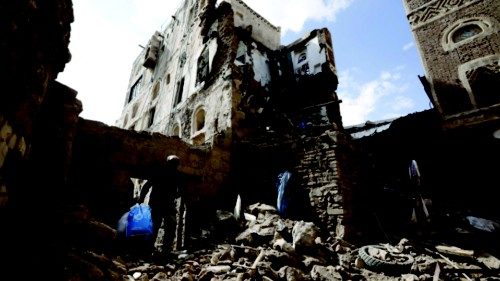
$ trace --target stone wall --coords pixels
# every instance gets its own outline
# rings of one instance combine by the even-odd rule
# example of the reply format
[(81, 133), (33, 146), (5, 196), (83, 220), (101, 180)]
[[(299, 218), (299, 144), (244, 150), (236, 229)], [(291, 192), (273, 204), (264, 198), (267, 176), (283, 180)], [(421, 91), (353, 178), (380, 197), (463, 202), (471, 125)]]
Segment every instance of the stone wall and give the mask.
[(336, 237), (343, 238), (349, 235), (349, 220), (352, 215), (352, 210), (351, 199), (354, 179), (351, 174), (353, 167), (351, 158), (353, 154), (350, 146), (348, 137), (344, 134), (338, 131), (331, 131), (329, 130), (318, 136), (305, 136), (303, 143), (303, 152), (298, 155), (298, 164), (296, 168), (300, 179), (300, 187), (308, 191), (310, 203), (318, 223), (324, 227), (332, 237)]
[[(500, 17), (500, 3), (496, 1), (489, 1), (465, 0), (459, 1), (435, 0), (433, 1), (407, 1), (407, 16), (418, 46), (426, 72), (427, 79), (430, 83), (432, 99), (436, 108), (446, 117), (487, 107), (500, 103), (500, 94), (483, 89), (479, 90), (473, 85), (475, 77), (475, 70), (482, 66), (488, 68), (491, 76), (496, 75), (496, 80), (482, 83), (493, 83), (488, 87), (493, 88), (498, 86), (500, 73), (496, 66), (500, 60), (500, 25), (498, 21)], [(464, 33), (464, 38), (456, 39), (466, 25), (475, 27), (478, 34)]]
[(108, 223), (112, 224), (133, 204), (133, 186), (130, 177), (148, 180), (156, 168), (162, 166), (167, 155), (177, 155), (180, 159), (179, 171), (183, 174), (186, 179), (185, 191), (187, 203), (215, 204), (220, 191), (220, 187), (225, 185), (230, 167), (230, 156), (225, 135), (219, 135), (213, 147), (201, 146), (193, 147), (176, 137), (168, 137), (159, 133), (138, 132), (105, 125), (99, 122), (80, 119), (78, 126), (78, 134), (75, 141), (71, 178), (71, 186), (74, 198), (82, 204), (89, 206), (94, 211), (95, 216)]
[(231, 196), (233, 205), (237, 194), (240, 194), (244, 205), (260, 202), (276, 206), (278, 190), (277, 189), (278, 175), (285, 171), (291, 172), (292, 176), (285, 190), (285, 197), (288, 202), (288, 207), (283, 216), (298, 220), (313, 221), (330, 237), (342, 237), (347, 238), (351, 233), (351, 219), (353, 215), (352, 194), (356, 186), (356, 167), (353, 159), (354, 151), (349, 137), (340, 131), (332, 130), (332, 125), (319, 128), (299, 130), (295, 128), (289, 128), (283, 131), (272, 131), (248, 138), (246, 142), (240, 142), (233, 152), (232, 183), (235, 188), (228, 192)]

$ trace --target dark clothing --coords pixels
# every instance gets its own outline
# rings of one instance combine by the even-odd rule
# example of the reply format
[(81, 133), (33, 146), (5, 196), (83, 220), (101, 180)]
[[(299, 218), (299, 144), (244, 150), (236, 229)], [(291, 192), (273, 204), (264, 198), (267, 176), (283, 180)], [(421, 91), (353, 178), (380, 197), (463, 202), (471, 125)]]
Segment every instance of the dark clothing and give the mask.
[(154, 252), (154, 244), (163, 220), (165, 235), (164, 233), (162, 252), (166, 253), (171, 251), (175, 236), (176, 226), (176, 215), (175, 200), (178, 195), (178, 176), (176, 171), (171, 171), (167, 170), (162, 174), (158, 173), (145, 183), (141, 190), (140, 201), (143, 202), (149, 190), (152, 188), (149, 199), (149, 205), (151, 208), (151, 214), (153, 222), (153, 230), (154, 230), (151, 248)]
[(167, 202), (172, 202), (176, 197), (178, 193), (177, 188), (177, 174), (170, 172), (163, 175), (154, 177), (147, 181), (141, 189), (140, 200), (143, 201), (148, 192), (151, 187), (153, 187), (150, 195), (149, 202), (149, 206), (153, 209), (161, 210), (165, 210), (171, 207)]

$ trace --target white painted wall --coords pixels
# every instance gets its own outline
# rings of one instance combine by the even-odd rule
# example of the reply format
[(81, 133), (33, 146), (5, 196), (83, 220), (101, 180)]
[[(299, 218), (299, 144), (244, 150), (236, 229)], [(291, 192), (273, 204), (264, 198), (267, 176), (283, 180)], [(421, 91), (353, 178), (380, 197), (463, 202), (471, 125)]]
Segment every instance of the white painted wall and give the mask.
[(252, 9), (246, 5), (243, 1), (239, 0), (219, 0), (218, 4), (223, 1), (231, 4), (234, 12), (234, 16), (235, 26), (245, 28), (250, 25), (252, 26), (252, 38), (260, 42), (267, 47), (273, 50), (277, 50), (280, 46), (281, 31), (280, 27), (276, 27)]
[[(213, 61), (218, 47), (216, 38), (203, 45), (201, 34), (200, 20), (197, 14), (201, 9), (196, 9), (192, 5), (193, 1), (187, 1), (175, 14), (176, 20), (172, 20), (162, 33), (164, 37), (163, 44), (163, 51), (159, 53), (156, 67), (152, 71), (142, 67), (145, 49), (140, 53), (133, 65), (129, 85), (129, 89), (142, 74), (143, 83), (139, 93), (134, 100), (125, 104), (121, 117), (117, 122), (117, 126), (129, 129), (133, 124), (135, 130), (145, 130), (163, 133), (169, 135), (175, 124), (180, 123), (182, 136), (185, 141), (190, 142), (192, 137), (184, 131), (191, 127), (191, 111), (199, 104), (203, 104), (206, 111), (206, 126), (205, 131), (207, 138), (212, 137), (217, 131), (221, 131), (231, 127), (232, 93), (232, 85), (221, 78), (213, 82), (209, 89), (203, 90), (201, 85), (196, 85), (197, 68), (198, 58), (204, 48), (209, 48), (209, 67), (211, 72)], [(177, 84), (183, 77), (185, 81), (182, 101), (177, 106), (173, 107), (177, 89)], [(149, 112), (152, 107), (156, 107), (154, 124), (148, 128)], [(152, 92), (154, 85), (159, 82), (160, 86), (157, 98), (152, 99)], [(187, 54), (184, 66), (180, 67), (180, 58), (183, 53)], [(135, 117), (131, 118), (132, 109), (136, 104), (138, 109)], [(188, 14), (192, 8), (193, 13), (190, 19)], [(170, 82), (167, 84), (167, 76), (170, 76)], [(217, 119), (217, 128), (215, 128), (215, 119)], [(217, 28), (216, 22), (213, 28)]]
[(303, 65), (308, 63), (310, 71), (311, 76), (320, 72), (321, 72), (321, 65), (327, 61), (325, 48), (321, 49), (319, 43), (318, 37), (314, 37), (308, 42), (306, 44), (304, 49), (306, 54), (307, 58), (304, 62), (298, 63), (298, 59), (302, 53), (302, 50), (298, 50), (292, 51), (291, 55), (294, 71), (297, 74), (297, 70)]
[(258, 49), (254, 48), (251, 51), (252, 63), (253, 61), (254, 79), (259, 82), (260, 82), (261, 86), (265, 87), (269, 84), (271, 80), (271, 76), (268, 62), (268, 58), (266, 54), (261, 52)]

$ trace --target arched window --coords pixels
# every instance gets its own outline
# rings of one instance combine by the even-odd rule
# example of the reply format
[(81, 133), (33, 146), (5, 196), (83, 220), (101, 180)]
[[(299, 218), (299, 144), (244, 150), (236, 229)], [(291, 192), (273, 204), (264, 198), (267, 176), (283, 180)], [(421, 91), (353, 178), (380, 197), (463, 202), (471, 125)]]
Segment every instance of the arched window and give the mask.
[(454, 31), (452, 35), (452, 42), (457, 43), (464, 40), (475, 36), (483, 32), (483, 30), (479, 25), (475, 23), (471, 23), (463, 26)]
[(205, 127), (205, 110), (202, 108), (204, 107), (199, 107), (196, 111), (194, 115), (194, 123), (193, 121), (194, 128), (194, 132), (197, 132), (201, 130)]
[(181, 133), (180, 126), (179, 124), (175, 124), (172, 130), (172, 131), (171, 135), (174, 136), (176, 136), (181, 137)]
[(444, 50), (449, 51), (478, 39), (483, 38), (490, 35), (495, 32), (498, 27), (498, 23), (496, 19), (488, 17), (478, 17), (476, 18), (468, 18), (459, 20), (454, 23), (444, 30), (443, 35), (441, 42)]
[(481, 108), (500, 104), (500, 96), (498, 93), (498, 86), (500, 82), (500, 55), (496, 54), (494, 55), (490, 55), (473, 60), (459, 66), (458, 73), (459, 71), (459, 78), (463, 86), (468, 92), (473, 105), (476, 108)]
[(191, 129), (191, 138), (192, 144), (197, 145), (201, 145), (205, 143), (206, 125), (206, 113), (203, 107), (204, 106), (199, 106), (194, 112), (192, 116)]
[(492, 63), (492, 64), (479, 67), (475, 69), (468, 73), (468, 77), (470, 86), (473, 94), (477, 103), (478, 107), (484, 107), (494, 105), (500, 103), (500, 95), (498, 92), (498, 85), (500, 85), (500, 66), (497, 64)]

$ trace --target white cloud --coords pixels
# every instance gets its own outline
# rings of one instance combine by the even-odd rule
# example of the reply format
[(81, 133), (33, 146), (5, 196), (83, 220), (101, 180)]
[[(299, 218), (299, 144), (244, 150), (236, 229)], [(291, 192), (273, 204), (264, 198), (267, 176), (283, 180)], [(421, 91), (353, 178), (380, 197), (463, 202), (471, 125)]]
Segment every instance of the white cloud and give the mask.
[(398, 111), (410, 109), (414, 107), (416, 105), (415, 104), (414, 100), (406, 96), (397, 96), (392, 100), (394, 101), (390, 104), (391, 108), (395, 111)]
[(171, 17), (176, 11), (180, 7), (181, 1), (179, 0), (133, 0), (134, 6), (134, 15), (132, 19), (133, 24), (137, 27), (142, 34), (146, 34), (149, 36), (155, 32), (153, 31), (161, 31), (162, 27), (165, 27), (168, 22), (172, 19)]
[(333, 21), (339, 12), (349, 7), (354, 0), (274, 0), (270, 1), (256, 0), (244, 0), (247, 4), (275, 25), (282, 27), (282, 34), (285, 34), (287, 31), (300, 32), (307, 20), (323, 21), (321, 20)]
[(403, 50), (406, 51), (407, 51), (415, 46), (414, 42), (410, 42), (408, 43), (403, 46)]
[(341, 106), (341, 112), (344, 126), (348, 126), (365, 122), (371, 118), (376, 118), (373, 121), (390, 117), (400, 116), (404, 111), (413, 108), (414, 104), (412, 99), (403, 95), (408, 89), (407, 84), (401, 80), (401, 74), (397, 69), (392, 71), (382, 71), (378, 77), (369, 81), (361, 81), (355, 76), (361, 76), (362, 73), (358, 70), (353, 71), (351, 70), (344, 71), (339, 74), (339, 80), (340, 82), (338, 92), (339, 97), (342, 101)]
[[(145, 45), (154, 31), (162, 29), (181, 4), (182, 0), (74, 0), (75, 21), (72, 25), (70, 49), (73, 57), (64, 72), (60, 74), (58, 80), (78, 91), (78, 98), (82, 101), (84, 110), (80, 116), (86, 118), (101, 121), (111, 125), (119, 118), (123, 106), (130, 73), (133, 62), (141, 50), (137, 45)], [(353, 0), (274, 0), (270, 1), (256, 0), (245, 0), (247, 4), (266, 17), (274, 24), (282, 27), (283, 36), (287, 31), (300, 31), (307, 20), (333, 20), (339, 11), (347, 8)]]

